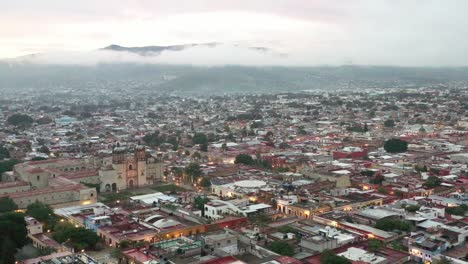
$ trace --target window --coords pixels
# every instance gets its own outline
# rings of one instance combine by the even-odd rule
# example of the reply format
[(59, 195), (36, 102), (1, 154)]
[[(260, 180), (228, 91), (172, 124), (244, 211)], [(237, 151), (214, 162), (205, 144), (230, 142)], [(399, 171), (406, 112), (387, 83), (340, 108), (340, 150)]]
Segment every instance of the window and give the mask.
[(95, 195), (92, 193), (89, 195), (92, 197)]
[(40, 179), (40, 176), (38, 174), (37, 176), (37, 181), (41, 180)]

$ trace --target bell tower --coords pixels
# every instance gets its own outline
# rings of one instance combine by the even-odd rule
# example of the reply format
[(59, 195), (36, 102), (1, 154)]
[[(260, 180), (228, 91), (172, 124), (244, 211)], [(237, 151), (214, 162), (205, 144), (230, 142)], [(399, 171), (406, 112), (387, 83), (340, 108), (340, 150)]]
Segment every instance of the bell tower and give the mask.
[(125, 161), (126, 148), (124, 147), (114, 147), (112, 153), (112, 163), (115, 164), (123, 164)]
[(140, 185), (140, 186), (148, 184), (147, 183), (147, 173), (148, 175), (147, 168), (147, 155), (146, 150), (144, 146), (137, 146), (135, 150), (135, 158), (137, 162), (138, 166), (138, 181)]

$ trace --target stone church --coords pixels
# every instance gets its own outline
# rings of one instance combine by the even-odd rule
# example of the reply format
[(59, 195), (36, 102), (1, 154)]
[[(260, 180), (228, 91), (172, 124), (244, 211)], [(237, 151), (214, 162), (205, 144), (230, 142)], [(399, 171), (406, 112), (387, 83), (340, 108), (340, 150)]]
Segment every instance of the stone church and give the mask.
[(149, 184), (153, 184), (153, 181), (157, 179), (161, 179), (163, 170), (163, 164), (159, 162), (156, 158), (147, 153), (143, 146), (138, 146), (133, 149), (129, 149), (125, 147), (115, 147), (112, 152), (112, 156), (103, 158), (101, 161), (101, 165), (99, 171), (99, 177), (102, 191), (113, 191), (141, 187)]

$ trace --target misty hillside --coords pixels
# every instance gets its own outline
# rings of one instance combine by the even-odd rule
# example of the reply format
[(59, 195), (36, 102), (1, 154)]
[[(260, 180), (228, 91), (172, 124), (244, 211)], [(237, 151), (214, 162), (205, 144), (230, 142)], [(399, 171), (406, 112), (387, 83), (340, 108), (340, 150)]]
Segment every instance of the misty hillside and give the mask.
[(93, 87), (116, 89), (136, 88), (152, 90), (156, 92), (213, 94), (247, 92), (264, 92), (295, 91), (307, 89), (317, 89), (321, 90), (336, 89), (345, 89), (407, 87), (412, 87), (468, 80), (468, 68), (416, 68), (357, 66), (323, 67), (255, 67), (233, 66), (214, 67), (138, 64), (100, 64), (92, 66), (66, 65), (53, 65), (0, 63), (0, 91), (20, 91), (24, 89), (46, 90), (67, 88), (78, 89), (93, 89)]
[(173, 45), (167, 46), (153, 46), (131, 47), (126, 47), (118, 45), (113, 44), (101, 49), (105, 50), (121, 52), (128, 52), (137, 54), (143, 56), (153, 56), (165, 51), (179, 51), (195, 47), (214, 47), (220, 43), (202, 43), (200, 44), (194, 43), (192, 44)]

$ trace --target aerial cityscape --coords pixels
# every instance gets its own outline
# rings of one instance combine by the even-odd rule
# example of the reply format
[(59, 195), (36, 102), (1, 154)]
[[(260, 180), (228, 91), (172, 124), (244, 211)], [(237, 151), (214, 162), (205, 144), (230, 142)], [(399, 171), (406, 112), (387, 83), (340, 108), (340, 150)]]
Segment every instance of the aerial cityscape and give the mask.
[[(463, 15), (455, 1), (356, 1), (354, 4), (339, 1), (290, 1), (270, 5), (269, 1), (116, 1), (115, 6), (104, 0), (102, 3), (85, 0), (82, 7), (47, 0), (41, 5), (31, 1), (29, 9), (20, 1), (6, 4), (5, 16), (1, 21), (12, 24), (12, 30), (0, 29), (0, 36), (6, 36), (3, 48), (0, 47), (0, 264), (69, 264), (69, 263), (115, 264), (386, 264), (386, 263), (468, 264), (468, 68), (465, 53), (456, 55), (459, 45), (443, 41), (463, 28), (442, 29), (441, 19), (450, 13), (455, 21)], [(373, 34), (382, 34), (364, 26), (362, 21), (381, 25), (386, 30), (393, 28), (383, 17), (402, 16), (416, 4), (428, 12), (443, 6), (449, 10), (434, 17), (420, 15), (418, 21), (441, 26), (432, 31), (442, 37), (424, 49), (399, 50), (404, 34), (388, 38), (382, 49), (405, 55), (406, 59), (375, 55), (376, 49), (356, 45), (352, 52), (337, 44), (330, 50), (313, 45), (310, 36), (303, 36), (304, 46), (318, 48), (301, 57), (307, 50), (298, 46), (276, 45), (276, 38), (299, 34), (299, 28), (324, 32), (323, 44), (340, 36), (354, 46), (355, 36), (336, 33), (336, 26), (361, 34), (364, 40)], [(35, 6), (44, 38), (39, 38), (27, 17)], [(417, 35), (428, 29), (405, 18), (398, 22), (404, 33), (406, 23)], [(161, 22), (167, 29), (155, 29), (162, 41), (153, 41), (143, 33)], [(80, 51), (53, 48), (67, 46), (73, 34)], [(106, 34), (127, 33), (133, 40), (111, 37)], [(232, 25), (232, 37), (216, 31)], [(113, 13), (108, 15), (101, 11), (105, 1)], [(21, 41), (14, 31), (31, 34)], [(308, 25), (318, 19), (329, 26)], [(57, 25), (69, 25), (70, 35)], [(251, 28), (246, 24), (259, 19)], [(122, 25), (112, 19), (122, 18)]]

